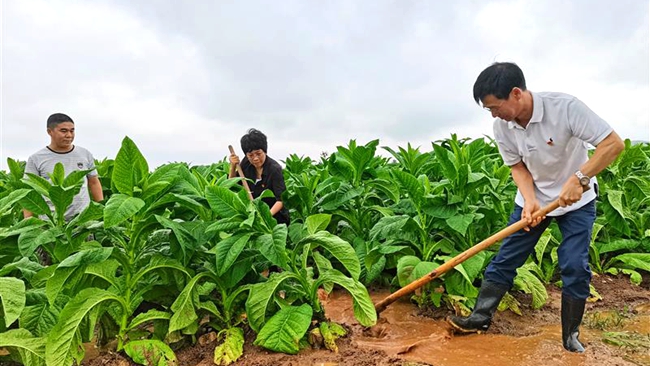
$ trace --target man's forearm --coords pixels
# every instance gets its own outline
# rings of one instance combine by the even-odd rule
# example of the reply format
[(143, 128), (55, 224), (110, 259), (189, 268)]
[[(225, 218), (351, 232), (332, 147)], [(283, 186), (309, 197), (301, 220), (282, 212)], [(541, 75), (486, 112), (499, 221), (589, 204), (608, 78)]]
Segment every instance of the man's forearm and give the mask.
[(617, 158), (624, 149), (625, 147), (623, 142), (616, 132), (612, 132), (599, 144), (591, 157), (580, 169), (582, 173), (590, 177), (596, 176)]
[(511, 173), (514, 181), (526, 202), (533, 201), (536, 199), (533, 179), (531, 174), (523, 162), (520, 162), (511, 167)]

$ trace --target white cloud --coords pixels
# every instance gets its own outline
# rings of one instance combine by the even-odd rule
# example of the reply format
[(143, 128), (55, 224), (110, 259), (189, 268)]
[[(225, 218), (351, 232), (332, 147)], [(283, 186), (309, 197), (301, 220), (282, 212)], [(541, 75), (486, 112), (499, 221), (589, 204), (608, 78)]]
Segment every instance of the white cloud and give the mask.
[(228, 143), (238, 147), (239, 137), (252, 126), (269, 135), (270, 155), (280, 161), (291, 153), (317, 158), (322, 151), (331, 152), (355, 138), (360, 144), (379, 137), (381, 145), (405, 146), (408, 141), (428, 152), (432, 141), (456, 133), (461, 137), (491, 136), (491, 118), (472, 101), (472, 84), (480, 71), (494, 61), (514, 61), (523, 67), (531, 91), (560, 91), (574, 94), (614, 126), (623, 137), (650, 140), (648, 3), (635, 0), (620, 0), (613, 9), (609, 1), (520, 0), (437, 2), (263, 1), (221, 2), (97, 1), (89, 2), (23, 0), (3, 3), (2, 143), (0, 169), (7, 156), (23, 159), (48, 142), (44, 126), (48, 114), (59, 111), (69, 113), (77, 123), (77, 143), (90, 149), (99, 158), (114, 157), (125, 134), (135, 140), (152, 167), (168, 161), (190, 161), (197, 164), (208, 164), (226, 157)]

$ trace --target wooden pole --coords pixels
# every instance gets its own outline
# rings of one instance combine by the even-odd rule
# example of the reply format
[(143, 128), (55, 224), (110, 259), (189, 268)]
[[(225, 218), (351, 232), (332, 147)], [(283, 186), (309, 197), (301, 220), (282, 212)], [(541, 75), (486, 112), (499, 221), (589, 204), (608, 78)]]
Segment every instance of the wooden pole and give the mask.
[[(236, 164), (236, 169), (238, 173), (238, 174), (240, 178), (241, 176), (243, 185), (248, 194), (249, 200), (253, 201), (254, 197), (253, 199), (252, 193), (248, 184), (245, 176), (240, 166), (240, 164)], [(235, 153), (234, 149), (231, 144), (228, 147), (231, 154), (231, 155), (235, 155)]]

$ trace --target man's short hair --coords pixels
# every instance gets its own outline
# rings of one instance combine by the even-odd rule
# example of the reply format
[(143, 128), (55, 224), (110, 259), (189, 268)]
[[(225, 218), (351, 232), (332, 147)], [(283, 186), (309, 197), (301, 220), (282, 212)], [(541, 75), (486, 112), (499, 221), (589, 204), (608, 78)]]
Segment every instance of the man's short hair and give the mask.
[(47, 128), (49, 129), (53, 129), (61, 123), (70, 122), (74, 124), (74, 122), (68, 115), (61, 113), (55, 113), (51, 115), (50, 115), (47, 120)]
[(247, 132), (241, 139), (240, 141), (243, 152), (246, 153), (260, 149), (267, 153), (267, 137), (260, 131), (251, 127)]
[(505, 62), (496, 62), (481, 72), (476, 81), (473, 88), (473, 93), (476, 103), (480, 104), (485, 97), (489, 95), (493, 95), (498, 99), (507, 99), (513, 88), (517, 87), (525, 91), (526, 89), (526, 84), (523, 72), (515, 63)]

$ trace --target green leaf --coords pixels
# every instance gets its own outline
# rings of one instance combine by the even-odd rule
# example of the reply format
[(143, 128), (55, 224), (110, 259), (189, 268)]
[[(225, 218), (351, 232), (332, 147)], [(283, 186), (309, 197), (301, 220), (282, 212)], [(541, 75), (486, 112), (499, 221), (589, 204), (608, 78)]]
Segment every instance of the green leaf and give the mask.
[(104, 224), (105, 228), (113, 227), (118, 225), (130, 218), (137, 213), (144, 207), (145, 203), (144, 201), (138, 198), (132, 197), (122, 194), (113, 194), (109, 199), (109, 200), (106, 204), (104, 211)]
[(113, 251), (113, 247), (103, 247), (101, 248), (97, 248), (85, 249), (73, 254), (62, 261), (58, 266), (58, 268), (63, 268), (83, 266), (95, 263), (102, 263), (108, 259), (111, 255)]
[(229, 365), (238, 360), (242, 356), (244, 343), (244, 331), (240, 328), (235, 327), (224, 330), (225, 336), (223, 343), (217, 346), (214, 351), (214, 363), (217, 365)]
[(25, 329), (12, 329), (0, 334), (0, 348), (8, 349), (10, 352), (15, 350), (19, 355), (20, 360), (24, 365), (33, 366), (45, 366), (45, 338), (34, 338), (30, 332)]
[(42, 301), (34, 305), (26, 306), (23, 310), (20, 316), (20, 327), (26, 329), (39, 336), (45, 337), (55, 325), (58, 319), (61, 310), (58, 306), (58, 304), (50, 305), (45, 297)]
[(359, 261), (353, 248), (350, 244), (337, 236), (325, 231), (321, 231), (312, 235), (308, 235), (297, 244), (297, 248), (307, 244), (311, 244), (310, 251), (312, 251), (319, 247), (321, 247), (337, 259), (346, 269), (349, 272), (353, 279), (358, 280), (360, 275), (361, 269)]
[(213, 211), (218, 215), (225, 218), (238, 216), (247, 217), (247, 207), (239, 197), (233, 192), (226, 188), (217, 186), (210, 186), (206, 188), (206, 198)]
[(56, 163), (54, 168), (52, 172), (47, 174), (51, 177), (50, 178), (51, 182), (55, 185), (63, 185), (63, 182), (65, 178), (65, 172), (62, 162), (57, 162), (59, 163)]
[(410, 219), (410, 217), (406, 215), (397, 215), (391, 216), (383, 217), (374, 225), (370, 231), (370, 240), (380, 240), (384, 239), (389, 238), (401, 232), (404, 228)]
[(173, 315), (167, 312), (154, 309), (152, 309), (146, 312), (138, 314), (135, 318), (132, 319), (127, 329), (128, 330), (134, 329), (141, 325), (145, 324), (154, 320), (170, 320)]
[(525, 266), (517, 269), (517, 275), (514, 280), (514, 284), (527, 294), (532, 294), (532, 305), (534, 309), (538, 309), (545, 305), (548, 298), (548, 294), (542, 282), (529, 270)]
[(51, 209), (41, 194), (34, 190), (31, 190), (27, 195), (20, 199), (19, 203), (22, 207), (31, 212), (35, 215), (46, 215), (51, 213)]
[(107, 291), (95, 288), (89, 288), (80, 291), (64, 308), (61, 312), (60, 317), (58, 322), (51, 331), (47, 338), (45, 359), (48, 366), (67, 366), (72, 363), (71, 352), (79, 346), (79, 340), (76, 336), (82, 321), (87, 314), (96, 306), (103, 302), (116, 301), (123, 305), (123, 311), (126, 311), (126, 305), (115, 295)]
[(14, 204), (22, 199), (26, 196), (31, 192), (29, 189), (19, 189), (11, 192), (6, 196), (0, 199), (0, 216), (2, 216), (13, 209)]
[(319, 231), (324, 230), (325, 231), (331, 220), (331, 214), (315, 214), (309, 216), (305, 221), (305, 225), (307, 229), (308, 234), (314, 234)]
[(198, 318), (195, 309), (198, 304), (199, 298), (197, 286), (199, 280), (207, 275), (207, 273), (200, 273), (190, 280), (174, 302), (171, 307), (173, 314), (170, 321), (168, 333), (184, 329), (192, 325)]
[(279, 266), (280, 268), (287, 269), (288, 267), (289, 258), (286, 252), (286, 245), (288, 229), (287, 229), (286, 225), (276, 225), (273, 229), (273, 234), (265, 234), (257, 238), (256, 242), (257, 247), (265, 258), (275, 265)]
[(307, 303), (300, 306), (289, 306), (282, 309), (275, 314), (264, 326), (259, 333), (254, 344), (276, 352), (280, 352), (290, 354), (297, 354), (300, 348), (299, 345), (300, 340), (305, 334), (310, 326), (313, 313), (312, 309)]
[(159, 340), (134, 340), (136, 341), (131, 341), (125, 345), (124, 350), (127, 354), (134, 362), (142, 365), (161, 366), (173, 366), (177, 365), (177, 359), (172, 349), (165, 343)]
[(640, 269), (645, 271), (650, 272), (650, 253), (625, 253), (612, 258), (612, 261), (620, 261), (633, 269)]
[(23, 281), (12, 277), (0, 277), (0, 296), (2, 305), (3, 315), (5, 322), (5, 326), (8, 327), (15, 321), (18, 319), (25, 306), (25, 285)]
[(18, 248), (22, 256), (27, 257), (31, 256), (39, 246), (42, 246), (56, 241), (57, 236), (61, 234), (61, 229), (58, 227), (53, 227), (45, 230), (35, 227), (34, 229), (21, 234), (18, 240)]
[(454, 230), (461, 234), (462, 236), (466, 236), (467, 229), (474, 219), (475, 214), (471, 214), (456, 215), (446, 219), (446, 223)]
[(637, 247), (642, 243), (638, 240), (626, 239), (617, 239), (610, 241), (598, 246), (599, 253), (601, 254), (623, 250), (629, 252), (633, 251)]
[(80, 192), (80, 187), (75, 187), (65, 188), (58, 186), (52, 186), (49, 190), (49, 197), (51, 201), (54, 206), (57, 215), (61, 216), (65, 213), (68, 208), (72, 203), (75, 195)]
[(282, 272), (280, 273), (274, 273), (270, 275), (269, 279), (265, 282), (252, 285), (246, 303), (246, 311), (248, 318), (250, 327), (255, 331), (259, 333), (266, 320), (266, 314), (268, 306), (274, 294), (282, 282), (290, 278), (298, 279), (296, 275), (290, 272)]
[(422, 261), (418, 258), (414, 256), (405, 256), (400, 258), (397, 265), (397, 272), (399, 285), (403, 287), (429, 273), (439, 266), (437, 263)]
[(358, 281), (345, 276), (345, 275), (338, 271), (333, 269), (326, 272), (318, 278), (317, 285), (322, 283), (333, 282), (345, 288), (353, 297), (353, 310), (355, 317), (360, 324), (367, 327), (374, 325), (377, 321), (377, 314), (372, 301), (365, 286)]
[(84, 268), (76, 267), (59, 268), (57, 267), (54, 273), (51, 277), (47, 279), (46, 288), (46, 293), (48, 300), (50, 304), (54, 304), (55, 301), (59, 294), (63, 290), (64, 286), (68, 281), (73, 283), (83, 274)]
[(134, 142), (128, 136), (123, 139), (121, 147), (115, 159), (111, 178), (111, 182), (119, 193), (129, 196), (133, 196), (134, 188), (149, 174), (148, 165), (145, 159)]
[(236, 261), (250, 239), (252, 233), (245, 234), (241, 233), (229, 237), (216, 244), (216, 263), (219, 277), (225, 274)]

